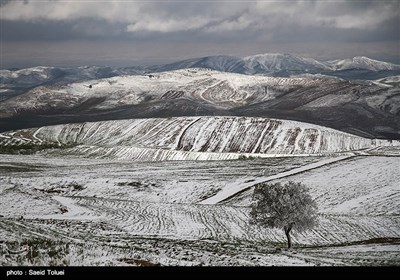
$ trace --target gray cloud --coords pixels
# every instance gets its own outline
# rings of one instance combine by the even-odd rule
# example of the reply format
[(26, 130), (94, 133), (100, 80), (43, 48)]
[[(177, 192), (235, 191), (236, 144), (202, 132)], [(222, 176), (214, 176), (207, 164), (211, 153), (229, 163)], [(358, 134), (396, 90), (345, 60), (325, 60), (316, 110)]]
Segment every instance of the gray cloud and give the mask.
[[(388, 51), (383, 48), (382, 52), (389, 51), (395, 56), (392, 45), (382, 42), (400, 42), (399, 26), (400, 0), (390, 1), (381, 0), (367, 1), (318, 1), (314, 0), (284, 1), (128, 1), (121, 0), (111, 1), (35, 0), (25, 1), (3, 1), (0, 7), (3, 44), (9, 45), (13, 42), (34, 41), (50, 42), (65, 41), (80, 41), (115, 42), (137, 46), (145, 46), (157, 45), (152, 50), (163, 56), (162, 46), (172, 44), (184, 46), (197, 45), (196, 50), (208, 49), (213, 45), (223, 53), (231, 53), (232, 45), (247, 47), (235, 52), (244, 53), (251, 49), (264, 49), (268, 51), (268, 46), (292, 44), (291, 52), (295, 52), (298, 46), (308, 44), (312, 48), (317, 43), (332, 47), (332, 53), (337, 52), (334, 48), (339, 45), (360, 44), (370, 42), (389, 47)], [(192, 53), (195, 57), (209, 50)], [(3, 61), (7, 61), (7, 57), (2, 54)]]
[[(318, 27), (334, 28), (341, 29), (377, 30), (387, 19), (398, 18), (400, 11), (399, 1), (337, 1), (333, 2), (317, 1), (249, 1), (234, 2), (218, 1), (161, 1), (154, 2), (132, 1), (69, 1), (55, 0), (49, 1), (39, 0), (33, 1), (10, 1), (1, 6), (2, 19), (37, 24), (41, 22), (62, 22), (73, 26), (78, 21), (88, 22), (90, 20), (103, 23), (102, 27), (107, 25), (116, 26), (126, 32), (161, 32), (199, 31), (212, 33), (242, 31), (270, 30), (283, 25), (289, 26)], [(98, 32), (83, 24), (77, 32), (82, 30), (89, 34), (98, 35)]]

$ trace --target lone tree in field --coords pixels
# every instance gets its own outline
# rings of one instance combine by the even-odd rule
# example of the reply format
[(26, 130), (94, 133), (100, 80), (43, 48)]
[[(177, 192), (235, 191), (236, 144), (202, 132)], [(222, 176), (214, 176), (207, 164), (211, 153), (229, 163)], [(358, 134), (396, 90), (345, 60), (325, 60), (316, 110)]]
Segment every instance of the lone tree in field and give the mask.
[(261, 184), (256, 187), (253, 194), (253, 202), (250, 215), (251, 219), (250, 223), (254, 223), (273, 228), (283, 228), (287, 238), (288, 244), (288, 248), (291, 248), (291, 244), (290, 231), (294, 228), (299, 231), (302, 231), (313, 228), (317, 223), (317, 205), (308, 192), (308, 188), (301, 183), (289, 182), (283, 185), (281, 183), (271, 184)]

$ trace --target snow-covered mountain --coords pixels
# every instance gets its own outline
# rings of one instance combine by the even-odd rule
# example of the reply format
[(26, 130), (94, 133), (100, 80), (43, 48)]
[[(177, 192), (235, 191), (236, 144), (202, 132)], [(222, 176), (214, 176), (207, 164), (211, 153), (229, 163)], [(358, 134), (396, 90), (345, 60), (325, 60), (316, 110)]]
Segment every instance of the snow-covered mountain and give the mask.
[(97, 79), (136, 73), (141, 72), (139, 69), (131, 68), (117, 68), (109, 67), (87, 66), (64, 68), (40, 66), (17, 70), (0, 70), (0, 101), (1, 101), (25, 92), (35, 87), (42, 85), (63, 85), (74, 82)]
[(400, 124), (398, 117), (400, 106), (399, 84), (388, 84), (377, 81), (371, 82), (350, 82), (335, 78), (310, 76), (288, 78), (282, 77), (254, 76), (220, 72), (203, 69), (186, 69), (174, 71), (142, 75), (122, 76), (61, 85), (43, 86), (36, 87), (24, 94), (0, 102), (0, 131), (62, 123), (137, 118), (225, 115), (280, 118), (304, 121), (334, 128), (366, 137), (399, 139)]
[(147, 72), (158, 72), (175, 70), (191, 68), (203, 68), (215, 70), (224, 72), (243, 73), (245, 72), (244, 64), (243, 59), (233, 56), (207, 56), (209, 57), (196, 58), (185, 60), (163, 65), (156, 65), (145, 68)]
[(23, 93), (39, 85), (64, 85), (69, 83), (125, 75), (130, 75), (178, 70), (192, 68), (205, 68), (224, 72), (237, 73), (249, 75), (263, 75), (279, 77), (289, 77), (294, 75), (311, 74), (320, 74), (328, 76), (334, 76), (345, 79), (375, 80), (389, 76), (400, 75), (400, 65), (393, 64), (370, 59), (365, 57), (356, 57), (348, 59), (323, 62), (310, 58), (305, 58), (289, 54), (267, 54), (269, 53), (244, 57), (226, 56), (211, 56), (199, 58), (195, 58), (162, 65), (129, 67), (122, 68), (110, 67), (87, 66), (66, 68), (46, 67), (42, 66), (18, 70), (0, 70), (0, 101)]
[(256, 74), (261, 74), (275, 76), (288, 76), (292, 74), (315, 73), (319, 73), (332, 69), (328, 66), (311, 58), (304, 58), (289, 54), (260, 54), (258, 55), (248, 56), (243, 58), (231, 56), (213, 56), (191, 59), (160, 66), (153, 66), (148, 69), (154, 72), (167, 71), (189, 68), (206, 68), (219, 71), (245, 74), (249, 75)]
[(386, 70), (391, 71), (400, 70), (400, 65), (389, 63), (371, 59), (366, 57), (358, 56), (351, 59), (336, 60), (325, 62), (325, 65), (331, 69), (329, 70), (343, 70), (358, 69), (374, 71), (384, 71)]
[(247, 74), (268, 73), (290, 73), (294, 72), (303, 73), (319, 73), (324, 71), (331, 70), (328, 66), (314, 59), (310, 58), (304, 58), (288, 54), (281, 54), (264, 54), (249, 56), (243, 58), (244, 63)]
[(272, 53), (267, 53), (244, 57), (226, 56), (212, 56), (190, 59), (164, 65), (157, 65), (146, 68), (146, 71), (154, 72), (167, 71), (189, 68), (206, 68), (219, 71), (252, 75), (256, 74), (263, 75), (287, 77), (292, 75), (305, 74), (321, 74), (331, 76), (335, 76), (346, 79), (376, 79), (391, 75), (396, 75), (400, 74), (400, 65), (370, 59), (366, 57), (356, 57), (349, 59), (329, 61), (325, 62), (316, 60), (312, 58), (306, 58), (290, 54)]
[[(3, 115), (14, 116), (23, 112), (42, 111), (49, 107), (65, 110), (86, 103), (86, 108), (105, 109), (113, 109), (126, 105), (142, 105), (149, 102), (154, 103), (180, 100), (184, 101), (197, 102), (201, 105), (223, 110), (266, 101), (281, 95), (293, 88), (317, 86), (322, 83), (326, 86), (337, 83), (337, 79), (315, 78), (280, 78), (260, 76), (253, 77), (246, 75), (219, 72), (202, 69), (186, 69), (174, 71), (157, 73), (145, 75), (120, 76), (104, 79), (100, 79), (62, 85), (43, 86), (37, 87), (24, 94), (0, 103), (0, 109)], [(98, 102), (90, 104), (86, 101), (98, 99)]]
[[(241, 117), (182, 117), (178, 118), (164, 118), (109, 121), (51, 126), (0, 134), (0, 145), (6, 145), (35, 144), (39, 145), (43, 143), (76, 144), (80, 145), (67, 152), (89, 156), (152, 161), (164, 160), (227, 159), (237, 158), (242, 154), (254, 156), (277, 155), (304, 155), (329, 154), (375, 147), (376, 140), (367, 139), (324, 127), (298, 122), (273, 119)], [(387, 140), (379, 144), (390, 144)]]

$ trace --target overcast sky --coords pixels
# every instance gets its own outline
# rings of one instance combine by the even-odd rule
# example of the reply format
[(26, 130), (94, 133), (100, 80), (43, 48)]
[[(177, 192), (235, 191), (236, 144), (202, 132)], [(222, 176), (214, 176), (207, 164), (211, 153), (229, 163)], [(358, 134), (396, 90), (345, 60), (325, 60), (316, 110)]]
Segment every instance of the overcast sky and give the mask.
[(1, 15), (0, 22), (1, 31), (0, 68), (21, 67), (37, 65), (69, 66), (74, 65), (93, 65), (126, 66), (170, 62), (182, 59), (212, 55), (230, 55), (243, 56), (262, 53), (290, 53), (323, 60), (352, 57), (358, 55), (362, 55), (377, 59), (400, 63), (400, 1), (370, 1), (366, 0), (338, 1), (314, 0), (292, 1), (167, 1), (136, 1), (120, 0), (116, 1), (78, 0), (33, 0), (17, 1), (1, 0)]

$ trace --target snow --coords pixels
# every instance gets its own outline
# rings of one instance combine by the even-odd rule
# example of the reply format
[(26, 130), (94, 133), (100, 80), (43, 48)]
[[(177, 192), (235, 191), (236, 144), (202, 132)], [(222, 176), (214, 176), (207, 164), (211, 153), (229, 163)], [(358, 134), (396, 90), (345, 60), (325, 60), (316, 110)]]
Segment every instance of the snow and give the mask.
[[(368, 139), (320, 126), (279, 119), (212, 116), (124, 120), (58, 125), (0, 133), (0, 145), (15, 146), (23, 144), (74, 143), (76, 147), (45, 150), (33, 155), (0, 155), (0, 239), (5, 245), (26, 242), (35, 250), (35, 257), (10, 258), (0, 250), (0, 265), (138, 265), (139, 260), (162, 265), (221, 265), (225, 266), (288, 265), (399, 265), (400, 211), (400, 159), (396, 141)], [(323, 80), (327, 86), (337, 80), (322, 78), (287, 78), (253, 77), (196, 69), (155, 73), (153, 78), (146, 76), (124, 76), (51, 87), (52, 104), (64, 103), (71, 107), (90, 98), (106, 98), (96, 109), (108, 109), (123, 104), (138, 104), (143, 101), (144, 92), (157, 100), (170, 90), (184, 92), (183, 98), (198, 99), (221, 108), (240, 106), (250, 98), (257, 102), (271, 99), (293, 86), (314, 86)], [(285, 181), (289, 180), (304, 183), (319, 206), (319, 226), (305, 233), (293, 232), (294, 252), (278, 249), (286, 245), (282, 229), (263, 228), (249, 223), (251, 192), (256, 183)], [(365, 96), (368, 104), (397, 114), (395, 83), (399, 81), (394, 77), (375, 81), (377, 88), (386, 88), (382, 96)], [(285, 55), (288, 64), (278, 55), (261, 55), (247, 59), (249, 64), (283, 70), (290, 65), (308, 63), (309, 67), (324, 67), (317, 61)], [(49, 87), (37, 87), (24, 96), (2, 103), (3, 108), (37, 108), (48, 103)], [(337, 69), (357, 66), (373, 69), (389, 69), (387, 65), (356, 57), (352, 62), (337, 62)], [(38, 79), (48, 79), (46, 69), (40, 67), (23, 72), (0, 71), (0, 76), (37, 75)], [(347, 96), (343, 99), (323, 97), (307, 105), (319, 107), (348, 102), (352, 97)], [(216, 67), (234, 67), (231, 57), (221, 57), (214, 61)], [(83, 67), (89, 76), (97, 69)]]
[(67, 144), (74, 143), (79, 146), (54, 152), (100, 158), (104, 157), (145, 161), (172, 160), (220, 160), (256, 157), (274, 157), (318, 155), (332, 155), (388, 145), (394, 145), (388, 141), (368, 139), (337, 131), (329, 128), (293, 121), (261, 118), (239, 117), (178, 117), (180, 118), (139, 119), (70, 124), (27, 129), (0, 135), (0, 145), (19, 145), (16, 143), (56, 143)]
[(398, 76), (391, 76), (380, 79), (373, 81), (376, 82), (385, 84), (396, 83), (400, 83), (400, 75), (396, 75)]
[(148, 69), (151, 72), (170, 71), (188, 68), (199, 68), (211, 69), (219, 71), (246, 74), (281, 74), (285, 75), (285, 72), (297, 74), (317, 73), (327, 73), (334, 76), (336, 71), (352, 69), (361, 69), (370, 71), (395, 70), (399, 70), (400, 66), (395, 64), (374, 60), (366, 57), (358, 56), (347, 59), (329, 61), (325, 62), (316, 60), (312, 58), (305, 58), (291, 54), (279, 53), (266, 53), (260, 54), (243, 57), (244, 58), (229, 56), (212, 56), (199, 58), (195, 58), (164, 65), (157, 66), (153, 66)]
[[(330, 80), (338, 80), (334, 76), (345, 78), (371, 79), (383, 77), (382, 71), (389, 71), (388, 75), (397, 75), (400, 70), (400, 65), (374, 60), (364, 57), (356, 57), (348, 59), (324, 62), (309, 58), (305, 58), (290, 54), (266, 53), (241, 58), (230, 56), (214, 56), (191, 59), (170, 64), (145, 67), (134, 67), (122, 68), (87, 66), (68, 68), (45, 67), (41, 66), (12, 71), (8, 70), (0, 70), (1, 91), (8, 93), (1, 98), (8, 100), (25, 93), (33, 87), (44, 86), (47, 92), (60, 90), (60, 96), (64, 93), (72, 94), (68, 84), (76, 82), (81, 85), (76, 85), (72, 91), (78, 90), (88, 96), (89, 85), (101, 87), (107, 87), (105, 78), (109, 78), (108, 82), (119, 84), (112, 77), (136, 77), (140, 80), (138, 87), (146, 79), (150, 83), (157, 84), (160, 78), (166, 78), (165, 71), (183, 70), (182, 77), (175, 79), (175, 83), (181, 86), (180, 78), (185, 84), (189, 81), (183, 77), (189, 77), (205, 71), (208, 78), (213, 77), (211, 69), (223, 72), (251, 75), (255, 74), (264, 75), (294, 77), (311, 80), (319, 79)], [(215, 87), (223, 86), (227, 97), (231, 96), (236, 101), (231, 104), (242, 104), (244, 98), (252, 100), (252, 95), (257, 98), (264, 90), (262, 86), (258, 87), (250, 81), (246, 90), (245, 84), (235, 88), (227, 78), (227, 82)], [(139, 104), (141, 96), (136, 94), (139, 88), (133, 86), (127, 94), (122, 87), (108, 88), (116, 98), (109, 97), (104, 104), (98, 104), (99, 108), (105, 108), (118, 105), (118, 101), (134, 104)], [(162, 93), (174, 88), (174, 84), (167, 84), (163, 87), (152, 87), (153, 92)], [(248, 77), (248, 80), (266, 78), (260, 76), (256, 77)], [(82, 96), (73, 92), (71, 98), (78, 98)], [(93, 88), (91, 92), (102, 93), (104, 98), (108, 96)], [(261, 99), (271, 99), (271, 96), (261, 96)], [(188, 93), (196, 91), (195, 85)], [(256, 94), (251, 92), (255, 90), (259, 92)], [(37, 94), (33, 88), (33, 94)], [(199, 79), (197, 85), (201, 84)], [(251, 95), (246, 97), (246, 93)], [(18, 100), (17, 104), (22, 100)]]
[(321, 71), (326, 70), (330, 70), (330, 68), (318, 61), (311, 58), (304, 58), (288, 54), (272, 53), (262, 54), (244, 57), (243, 59), (246, 67), (249, 73), (254, 72), (254, 69), (260, 67), (265, 70), (269, 71), (290, 70), (302, 70), (306, 72), (311, 69), (318, 69)]
[[(11, 242), (22, 240), (44, 255), (51, 246), (69, 246), (64, 255), (51, 257), (41, 256), (42, 265), (57, 261), (69, 265), (122, 265), (124, 259), (139, 259), (166, 265), (224, 265), (228, 266), (247, 265), (329, 265), (399, 265), (398, 246), (393, 241), (400, 238), (399, 225), (399, 157), (365, 156), (322, 158), (317, 157), (271, 158), (253, 160), (204, 162), (200, 161), (172, 162), (136, 162), (84, 159), (69, 156), (13, 155), (2, 155), (0, 162), (0, 213), (5, 217), (0, 217), (0, 238), (10, 247)], [(249, 207), (237, 206), (231, 200), (224, 204), (201, 204), (204, 198), (223, 192), (239, 182), (250, 185), (266, 179), (301, 181), (310, 187), (312, 196), (316, 198), (320, 213), (320, 224), (312, 231), (301, 233), (293, 232), (294, 251), (276, 250), (286, 245), (283, 230), (262, 228), (249, 224)], [(0, 254), (0, 264), (18, 264)], [(80, 189), (66, 188), (73, 180), (84, 187)], [(37, 240), (48, 240), (44, 249)], [(61, 192), (55, 194), (49, 191), (55, 188)], [(16, 171), (25, 167), (25, 172)], [(64, 213), (59, 208), (68, 209)]]
[[(300, 57), (292, 54), (276, 53), (264, 53), (266, 54), (251, 55), (244, 58), (228, 56), (213, 56), (200, 58), (196, 58), (169, 64), (150, 67), (149, 72), (171, 71), (188, 68), (199, 68), (211, 69), (224, 72), (248, 74), (252, 75), (256, 74), (278, 76), (306, 75), (311, 74), (332, 76), (344, 77), (347, 75), (341, 70), (360, 70), (369, 71), (369, 75), (383, 71), (400, 71), (400, 65), (375, 60), (365, 57), (357, 56), (349, 59), (337, 60), (324, 62), (309, 58)], [(355, 76), (361, 79), (365, 79), (364, 75), (356, 72), (347, 73), (352, 79)]]
[(35, 77), (40, 79), (44, 79), (48, 78), (48, 72), (56, 68), (52, 67), (38, 66), (36, 67), (27, 68), (23, 69), (14, 71), (6, 70), (0, 70), (0, 77), (4, 79), (11, 78), (18, 78), (22, 76), (31, 76), (35, 75)]
[(225, 186), (223, 190), (219, 192), (215, 195), (200, 202), (200, 204), (216, 204), (221, 202), (229, 198), (234, 196), (236, 194), (252, 187), (256, 184), (263, 183), (274, 180), (286, 177), (300, 173), (320, 167), (326, 165), (339, 161), (344, 160), (352, 156), (341, 156), (327, 159), (323, 159), (317, 162), (304, 166), (280, 173), (275, 175), (263, 177), (258, 178), (254, 180), (250, 180), (250, 182), (235, 182), (234, 184)]
[(31, 216), (27, 215), (26, 218), (31, 218), (52, 219), (61, 219), (63, 220), (68, 219), (91, 220), (91, 221), (103, 218), (100, 216), (96, 215), (87, 209), (76, 204), (76, 201), (68, 197), (58, 196), (53, 196), (52, 199), (59, 202), (63, 207), (63, 209), (67, 209), (67, 213), (38, 216)]
[[(392, 118), (398, 114), (400, 109), (397, 95), (398, 89), (396, 85), (379, 82), (366, 83), (341, 81), (337, 79), (318, 77), (298, 77), (294, 78), (255, 76), (220, 72), (196, 68), (157, 73), (151, 78), (147, 75), (118, 76), (104, 79), (90, 80), (65, 84), (38, 86), (21, 95), (16, 96), (0, 102), (0, 116), (10, 118), (29, 115), (42, 120), (42, 116), (54, 114), (54, 110), (58, 111), (56, 119), (80, 119), (79, 114), (88, 115), (92, 118), (114, 118), (113, 110), (118, 110), (117, 116), (124, 117), (147, 115), (165, 116), (166, 112), (173, 106), (173, 115), (188, 114), (195, 116), (199, 114), (220, 114), (221, 110), (226, 114), (241, 115), (263, 114), (264, 109), (273, 108), (281, 101), (296, 112), (293, 117), (301, 117), (300, 111), (304, 109), (314, 115), (314, 108), (318, 108), (317, 112), (323, 112), (324, 108), (346, 106), (345, 110), (340, 112), (348, 115), (357, 114), (356, 119), (361, 120), (352, 128), (358, 128), (369, 135), (376, 132), (375, 127), (367, 128), (360, 126), (363, 116), (373, 119), (375, 114), (379, 114), (381, 121), (389, 126), (389, 133), (397, 134)], [(303, 97), (288, 99), (291, 93), (300, 93)], [(331, 117), (324, 114), (323, 123), (327, 122)], [(338, 125), (337, 120), (328, 124), (334, 126)], [(319, 121), (316, 117), (312, 117), (310, 121)], [(388, 112), (392, 116), (383, 118)], [(356, 106), (347, 106), (354, 102)], [(99, 110), (105, 113), (98, 115)]]
[(371, 59), (366, 57), (360, 56), (356, 56), (351, 59), (337, 60), (329, 61), (325, 63), (335, 70), (344, 70), (357, 68), (361, 69), (365, 69), (373, 71), (388, 70), (399, 70), (400, 66), (395, 64), (379, 61)]
[(318, 172), (309, 172), (306, 177), (301, 174), (290, 178), (293, 180), (301, 181), (310, 187), (317, 200), (324, 203), (324, 212), (337, 214), (350, 213), (354, 215), (364, 215), (367, 213), (371, 215), (380, 215), (384, 214), (399, 215), (400, 195), (400, 166), (399, 157), (391, 157), (387, 158), (383, 157), (364, 158), (360, 157), (340, 165), (327, 166)]

